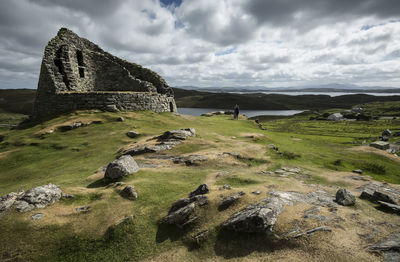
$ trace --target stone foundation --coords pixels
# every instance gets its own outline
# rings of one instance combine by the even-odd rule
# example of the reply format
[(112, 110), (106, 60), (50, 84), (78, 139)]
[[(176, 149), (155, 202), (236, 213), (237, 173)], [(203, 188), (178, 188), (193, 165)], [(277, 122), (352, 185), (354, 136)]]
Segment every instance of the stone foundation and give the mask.
[(161, 112), (177, 112), (177, 110), (174, 98), (163, 94), (143, 92), (87, 92), (83, 93), (77, 92), (65, 92), (50, 96), (45, 97), (45, 99), (37, 102), (34, 109), (34, 116), (40, 118), (52, 115), (57, 115), (75, 110), (84, 110), (97, 109), (105, 111), (115, 111), (112, 109), (123, 111), (127, 110), (131, 111), (146, 110), (150, 110), (158, 113)]

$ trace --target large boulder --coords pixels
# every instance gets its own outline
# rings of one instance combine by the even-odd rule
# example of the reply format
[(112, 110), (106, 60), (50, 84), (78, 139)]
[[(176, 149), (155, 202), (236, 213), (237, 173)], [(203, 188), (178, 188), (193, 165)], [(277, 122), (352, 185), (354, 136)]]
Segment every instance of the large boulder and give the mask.
[(134, 159), (129, 155), (124, 155), (119, 158), (108, 164), (108, 165), (105, 172), (104, 178), (107, 179), (112, 180), (121, 178), (130, 174), (138, 172), (139, 168), (139, 167)]
[(349, 191), (346, 189), (340, 188), (336, 193), (336, 199), (335, 199), (337, 203), (344, 206), (348, 206), (355, 205), (356, 200), (354, 195)]
[(257, 204), (253, 204), (234, 214), (225, 222), (222, 225), (222, 227), (231, 230), (238, 232), (253, 233), (266, 233), (271, 232), (277, 218), (277, 214), (265, 204), (261, 203)]
[(400, 204), (400, 190), (399, 190), (388, 185), (376, 182), (372, 182), (358, 188), (361, 192), (360, 198), (365, 199), (367, 199), (373, 202), (376, 202), (381, 201), (393, 204), (398, 205)]
[(335, 113), (330, 115), (326, 118), (328, 119), (326, 120), (335, 121), (343, 120), (343, 115), (340, 113)]

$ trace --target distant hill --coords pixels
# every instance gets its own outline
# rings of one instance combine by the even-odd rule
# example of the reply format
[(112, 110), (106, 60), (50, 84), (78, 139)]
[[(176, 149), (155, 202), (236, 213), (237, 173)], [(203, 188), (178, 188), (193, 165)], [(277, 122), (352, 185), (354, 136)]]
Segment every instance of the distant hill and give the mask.
[(0, 89), (0, 109), (10, 112), (14, 113), (18, 113), (28, 115), (32, 113), (34, 101), (36, 96), (36, 89)]
[(207, 108), (218, 108), (225, 109), (232, 108), (235, 104), (239, 104), (241, 109), (268, 110), (290, 110), (313, 109), (324, 109), (337, 107), (344, 108), (349, 108), (355, 105), (369, 102), (390, 101), (400, 101), (400, 92), (398, 96), (376, 96), (361, 94), (352, 94), (333, 97), (326, 95), (306, 95), (294, 96), (279, 94), (250, 93), (246, 94), (223, 93), (207, 92), (174, 88), (175, 98), (178, 107)]

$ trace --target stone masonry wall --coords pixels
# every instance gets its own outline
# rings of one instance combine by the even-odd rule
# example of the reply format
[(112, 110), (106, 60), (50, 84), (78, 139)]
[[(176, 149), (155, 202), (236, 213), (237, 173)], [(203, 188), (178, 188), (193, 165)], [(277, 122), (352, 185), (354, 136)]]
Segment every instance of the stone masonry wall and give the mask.
[(142, 92), (92, 92), (88, 93), (72, 92), (67, 92), (63, 93), (60, 93), (51, 97), (36, 107), (36, 116), (39, 118), (58, 114), (64, 112), (69, 112), (75, 110), (84, 110), (97, 109), (105, 111), (126, 110), (131, 111), (150, 110), (158, 113), (161, 112), (176, 112), (177, 110), (173, 97), (168, 97), (167, 95), (161, 94)]
[(126, 61), (103, 51), (100, 47), (86, 39), (80, 37), (69, 29), (61, 28), (56, 37), (50, 40), (44, 52), (33, 114), (32, 118), (41, 118), (46, 116), (53, 115), (76, 109), (97, 109), (108, 110), (113, 104), (120, 110), (152, 110), (156, 112), (177, 111), (172, 91), (163, 78), (153, 71), (137, 64)]

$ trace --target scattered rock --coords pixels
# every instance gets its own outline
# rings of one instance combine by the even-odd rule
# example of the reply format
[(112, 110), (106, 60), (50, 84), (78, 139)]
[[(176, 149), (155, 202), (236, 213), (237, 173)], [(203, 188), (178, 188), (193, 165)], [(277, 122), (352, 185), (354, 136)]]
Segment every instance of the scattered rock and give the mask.
[(111, 112), (119, 112), (119, 111), (116, 105), (112, 104), (114, 105), (107, 105), (105, 109), (106, 111)]
[(106, 179), (112, 179), (110, 180), (118, 179), (124, 176), (126, 176), (133, 173), (136, 173), (139, 169), (138, 165), (132, 157), (128, 155), (124, 155), (119, 158), (108, 164), (104, 177)]
[(128, 131), (126, 134), (127, 136), (131, 138), (135, 138), (139, 136), (140, 134), (138, 132), (134, 131)]
[(348, 206), (355, 205), (356, 200), (354, 195), (349, 191), (346, 189), (340, 188), (336, 193), (336, 199), (335, 199), (337, 203), (344, 206)]
[(126, 222), (129, 221), (133, 220), (133, 215), (129, 215), (131, 216), (128, 216), (122, 219), (115, 224), (115, 226), (117, 226)]
[(353, 170), (352, 172), (354, 173), (361, 174), (364, 172), (360, 169), (356, 169), (358, 170)]
[(79, 122), (75, 122), (70, 124), (59, 126), (58, 129), (63, 132), (65, 132), (71, 130), (72, 130), (86, 125), (88, 125), (83, 123), (78, 121)]
[(255, 191), (253, 191), (252, 194), (259, 195), (261, 194), (261, 191), (257, 190)]
[(90, 211), (91, 207), (92, 206), (86, 205), (88, 206), (84, 206), (75, 208), (75, 210), (79, 213), (88, 213)]
[(377, 141), (373, 142), (369, 145), (372, 147), (383, 150), (386, 150), (390, 148), (390, 144), (388, 142), (382, 141)]
[(336, 113), (329, 115), (327, 118), (327, 120), (332, 121), (336, 121), (343, 120), (343, 115), (340, 113)]
[(389, 129), (387, 129), (383, 131), (381, 137), (382, 141), (389, 141), (390, 137), (391, 137), (392, 133)]
[(33, 215), (32, 214), (31, 219), (35, 221), (40, 219), (45, 215), (41, 213), (38, 213)]
[(181, 163), (185, 163), (185, 165), (189, 166), (196, 165), (196, 166), (200, 165), (200, 163), (207, 160), (208, 158), (207, 156), (201, 155), (188, 155), (190, 156), (180, 157), (175, 157), (173, 160), (174, 163), (177, 164)]
[(277, 214), (274, 210), (270, 209), (266, 204), (260, 203), (258, 204), (253, 204), (248, 206), (242, 210), (234, 214), (226, 221), (222, 225), (222, 227), (231, 230), (238, 232), (253, 233), (265, 233), (272, 232), (272, 229), (276, 222)]
[(368, 247), (368, 250), (373, 251), (382, 251), (386, 253), (386, 261), (399, 261), (397, 260), (387, 260), (390, 259), (395, 259), (400, 257), (400, 233), (394, 233), (384, 238), (378, 242)]
[(182, 198), (178, 200), (172, 204), (168, 213), (169, 214), (191, 203), (196, 202), (199, 206), (203, 206), (207, 204), (208, 203), (208, 199), (206, 196), (202, 195), (198, 195), (190, 198)]
[(138, 195), (136, 191), (134, 186), (126, 186), (120, 193), (121, 196), (128, 199), (133, 200), (137, 199)]
[(14, 206), (18, 212), (27, 212), (32, 210), (36, 208), (43, 208), (47, 206), (52, 204), (57, 201), (62, 197), (62, 193), (61, 189), (57, 186), (52, 184), (47, 184), (49, 185), (45, 185), (33, 188), (25, 192), (21, 191), (17, 193), (13, 192), (9, 194), (2, 197), (0, 201), (0, 212), (4, 211)]
[(381, 206), (381, 208), (395, 214), (400, 215), (400, 206), (398, 205), (393, 204), (382, 201), (378, 201), (378, 202)]
[(120, 181), (118, 182), (109, 183), (106, 187), (108, 188), (111, 187), (117, 187), (122, 186), (126, 184), (125, 182)]
[(207, 184), (203, 184), (201, 185), (195, 190), (189, 194), (189, 196), (190, 198), (194, 196), (201, 195), (209, 193), (209, 188)]
[(239, 194), (237, 195), (242, 196), (246, 194), (244, 191), (241, 191), (237, 193)]
[(159, 141), (172, 140), (184, 140), (188, 137), (195, 137), (196, 135), (195, 129), (193, 128), (187, 128), (185, 129), (172, 130), (164, 132), (160, 137), (159, 135), (158, 139)]
[(62, 197), (60, 198), (65, 199), (72, 199), (76, 197), (74, 195), (62, 192)]
[(219, 202), (218, 209), (220, 211), (224, 210), (228, 208), (232, 205), (236, 203), (240, 198), (241, 197), (237, 194), (234, 194), (234, 195), (227, 197), (224, 198)]
[[(117, 120), (119, 122), (124, 122), (125, 120), (122, 116), (120, 117), (118, 117)], [(117, 110), (118, 112), (118, 109)]]
[(203, 231), (195, 235), (193, 238), (196, 242), (197, 244), (201, 244), (200, 243), (205, 241), (207, 239), (209, 232), (209, 230), (204, 230), (206, 231)]
[(226, 184), (224, 185), (218, 189), (221, 190), (225, 190), (223, 189), (230, 190), (231, 188), (232, 187), (228, 184)]
[(360, 198), (367, 199), (373, 202), (381, 201), (386, 202), (397, 205), (399, 204), (400, 194), (400, 190), (397, 189), (389, 186), (389, 185), (382, 183), (375, 182), (371, 182), (358, 188), (358, 190), (362, 191)]
[(238, 159), (242, 159), (244, 158), (240, 153), (236, 152), (222, 152), (224, 153), (220, 154), (220, 156), (232, 156)]
[(326, 227), (318, 227), (307, 231), (303, 233), (297, 234), (299, 235), (294, 236), (294, 238), (298, 238), (304, 235), (310, 236), (311, 235), (317, 232), (324, 231), (329, 232), (333, 231), (332, 230)]
[(166, 224), (177, 225), (177, 226), (182, 225), (189, 220), (189, 217), (194, 213), (195, 209), (195, 204), (193, 203), (191, 203), (175, 211), (168, 214), (162, 221), (162, 222)]

